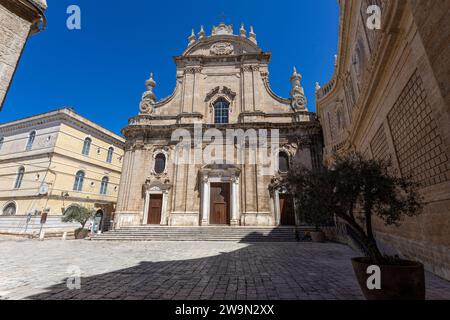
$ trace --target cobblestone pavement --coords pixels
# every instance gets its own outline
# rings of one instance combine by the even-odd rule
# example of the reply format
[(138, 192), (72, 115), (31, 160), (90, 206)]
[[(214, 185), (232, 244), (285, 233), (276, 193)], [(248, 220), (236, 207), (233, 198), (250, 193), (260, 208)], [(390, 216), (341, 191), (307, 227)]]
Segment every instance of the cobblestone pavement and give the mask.
[[(352, 270), (350, 258), (356, 254), (348, 247), (340, 244), (290, 243), (267, 243), (251, 244), (219, 242), (104, 242), (47, 240), (43, 242), (10, 238), (0, 238), (0, 299), (219, 299), (363, 299)], [(427, 273), (427, 290), (429, 299), (450, 299), (450, 283)], [(69, 290), (67, 286), (68, 270), (69, 266), (78, 266), (82, 271), (81, 290)]]

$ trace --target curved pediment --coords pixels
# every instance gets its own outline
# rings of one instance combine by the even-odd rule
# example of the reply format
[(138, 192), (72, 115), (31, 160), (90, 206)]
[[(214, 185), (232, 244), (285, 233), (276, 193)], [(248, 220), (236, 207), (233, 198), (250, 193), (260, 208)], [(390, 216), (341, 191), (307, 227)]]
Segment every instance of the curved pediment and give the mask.
[(210, 37), (197, 41), (186, 49), (182, 56), (184, 57), (189, 56), (217, 56), (215, 57), (249, 54), (259, 54), (263, 52), (257, 45), (248, 39), (243, 37), (231, 35), (215, 35)]

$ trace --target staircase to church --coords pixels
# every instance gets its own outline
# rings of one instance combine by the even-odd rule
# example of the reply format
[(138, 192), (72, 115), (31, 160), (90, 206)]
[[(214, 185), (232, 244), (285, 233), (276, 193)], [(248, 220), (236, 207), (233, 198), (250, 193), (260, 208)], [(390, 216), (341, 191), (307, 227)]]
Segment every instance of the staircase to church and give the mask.
[(107, 241), (216, 241), (239, 242), (293, 242), (300, 241), (305, 239), (305, 234), (314, 229), (310, 227), (278, 227), (274, 228), (246, 227), (174, 227), (152, 226), (129, 226), (92, 237), (91, 240), (98, 241), (98, 240)]

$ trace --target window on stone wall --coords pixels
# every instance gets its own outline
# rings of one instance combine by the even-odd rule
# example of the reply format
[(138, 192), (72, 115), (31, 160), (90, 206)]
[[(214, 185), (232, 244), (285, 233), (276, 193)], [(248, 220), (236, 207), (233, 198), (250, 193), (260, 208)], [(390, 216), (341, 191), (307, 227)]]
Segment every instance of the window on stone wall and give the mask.
[(17, 174), (14, 187), (16, 189), (20, 189), (22, 184), (23, 178), (24, 177), (25, 169), (24, 167), (20, 167)]
[(112, 147), (111, 146), (108, 150), (107, 159), (105, 160), (109, 163), (112, 163), (112, 160), (114, 152), (114, 148)]
[(102, 195), (106, 195), (107, 193), (107, 189), (109, 181), (109, 178), (108, 177), (104, 177), (101, 182), (100, 193)]
[(84, 178), (85, 178), (85, 174), (83, 171), (78, 171), (76, 174), (73, 189), (75, 191), (81, 192), (83, 188)]
[(32, 150), (33, 145), (35, 140), (36, 135), (36, 131), (34, 131), (30, 133), (28, 138), (26, 147), (26, 151), (28, 151)]
[(284, 153), (283, 151), (279, 153), (279, 172), (282, 173), (287, 173), (289, 170), (290, 165), (289, 162), (289, 156), (285, 151)]
[(166, 158), (165, 154), (161, 153), (160, 153), (156, 155), (155, 159), (154, 168), (154, 172), (157, 174), (163, 174), (166, 168)]
[(92, 139), (88, 137), (89, 138), (86, 138), (83, 145), (82, 154), (88, 156), (89, 154), (92, 142)]
[(0, 152), (1, 150), (4, 142), (4, 138), (2, 136), (0, 139)]
[(214, 107), (215, 123), (218, 124), (228, 124), (229, 122), (229, 103), (224, 99), (219, 99), (218, 101), (214, 103)]
[(16, 215), (17, 208), (15, 203), (11, 202), (10, 202), (3, 208), (2, 213), (3, 215), (8, 216), (12, 216)]

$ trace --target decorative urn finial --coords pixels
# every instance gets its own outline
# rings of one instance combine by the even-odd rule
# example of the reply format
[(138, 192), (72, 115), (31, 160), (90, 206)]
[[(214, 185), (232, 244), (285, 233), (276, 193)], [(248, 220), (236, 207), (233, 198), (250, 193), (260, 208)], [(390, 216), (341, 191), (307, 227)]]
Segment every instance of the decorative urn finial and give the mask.
[(198, 32), (198, 40), (200, 40), (204, 38), (205, 36), (204, 26), (202, 24), (201, 27), (199, 34)]
[(295, 66), (293, 69), (293, 73), (290, 79), (292, 87), (290, 94), (292, 102), (292, 108), (297, 111), (302, 110), (306, 111), (307, 109), (306, 108), (307, 100), (304, 94), (304, 90), (302, 86), (301, 85), (301, 81), (302, 77), (301, 75), (297, 73), (297, 70)]
[(240, 36), (245, 38), (247, 37), (247, 33), (244, 27), (244, 23), (241, 23), (240, 32)]
[(194, 29), (193, 28), (191, 34), (188, 39), (189, 41), (189, 45), (191, 45), (196, 42), (196, 38)]
[(256, 35), (254, 31), (253, 26), (250, 26), (250, 30), (249, 37), (250, 41), (251, 41), (256, 44), (257, 44)]
[(154, 109), (154, 105), (156, 104), (156, 96), (153, 92), (154, 87), (156, 86), (156, 82), (153, 78), (153, 73), (150, 73), (150, 75), (149, 79), (145, 82), (147, 89), (147, 91), (143, 94), (140, 105), (140, 113), (143, 114), (149, 114), (153, 113)]

